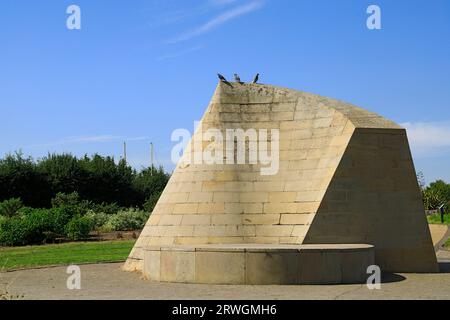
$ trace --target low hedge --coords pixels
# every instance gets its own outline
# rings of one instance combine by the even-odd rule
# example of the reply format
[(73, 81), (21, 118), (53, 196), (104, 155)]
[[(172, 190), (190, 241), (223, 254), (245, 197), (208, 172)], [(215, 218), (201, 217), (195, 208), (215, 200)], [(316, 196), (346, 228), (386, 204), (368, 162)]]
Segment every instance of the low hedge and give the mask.
[[(21, 209), (18, 215), (8, 218), (4, 218), (0, 220), (0, 244), (10, 246), (25, 245), (40, 244), (54, 241), (55, 237), (62, 237), (67, 236), (66, 226), (73, 218), (73, 213), (66, 207), (46, 209), (39, 209), (25, 208)], [(74, 232), (71, 229), (71, 234)]]
[[(20, 199), (13, 199), (0, 203), (3, 213), (0, 217), (0, 245), (13, 246), (40, 244), (54, 241), (57, 238), (67, 238), (71, 240), (77, 240), (86, 239), (92, 230), (107, 232), (112, 231), (125, 231), (142, 229), (148, 219), (149, 213), (133, 208), (127, 209), (119, 208), (117, 204), (94, 204), (79, 199), (78, 193), (67, 194), (58, 194), (52, 201), (53, 207), (48, 209), (38, 209), (27, 207), (21, 207)], [(149, 206), (153, 206), (156, 198), (149, 201)]]
[(8, 219), (4, 219), (0, 221), (0, 243), (4, 245), (12, 246), (34, 244), (41, 244), (54, 239), (56, 235), (53, 228), (54, 220), (50, 211), (43, 209), (35, 209), (30, 214), (26, 215), (15, 216)]

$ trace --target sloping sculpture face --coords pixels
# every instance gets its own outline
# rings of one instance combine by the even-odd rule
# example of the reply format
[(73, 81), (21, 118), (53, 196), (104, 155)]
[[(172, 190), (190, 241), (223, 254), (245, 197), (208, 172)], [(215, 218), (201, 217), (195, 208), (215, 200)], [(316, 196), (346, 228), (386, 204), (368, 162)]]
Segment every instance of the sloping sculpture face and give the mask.
[[(145, 248), (157, 246), (224, 244), (369, 244), (375, 247), (375, 261), (384, 271), (401, 272), (436, 272), (437, 265), (405, 130), (394, 123), (375, 114), (343, 102), (307, 93), (265, 85), (220, 83), (193, 139), (213, 128), (222, 130), (238, 128), (245, 129), (267, 129), (270, 137), (271, 128), (279, 131), (279, 163), (276, 174), (264, 175), (261, 170), (267, 166), (259, 162), (255, 164), (186, 164), (186, 158), (192, 159), (196, 149), (193, 141), (177, 167), (129, 257), (124, 268), (128, 270), (142, 270)], [(201, 143), (200, 150), (207, 148), (209, 143)]]

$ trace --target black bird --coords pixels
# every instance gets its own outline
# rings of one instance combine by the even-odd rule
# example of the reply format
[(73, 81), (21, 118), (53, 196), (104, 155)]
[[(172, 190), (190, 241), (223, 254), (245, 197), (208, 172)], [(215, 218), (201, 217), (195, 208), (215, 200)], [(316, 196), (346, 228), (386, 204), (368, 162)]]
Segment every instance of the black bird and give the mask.
[(218, 75), (217, 73), (219, 80), (220, 78), (220, 81), (224, 82), (228, 82), (224, 76), (218, 73)]
[(241, 83), (241, 80), (238, 74), (234, 74), (234, 76), (235, 82), (240, 83)]
[(252, 83), (255, 84), (258, 82), (259, 78), (259, 74), (260, 73), (256, 74), (254, 78)]

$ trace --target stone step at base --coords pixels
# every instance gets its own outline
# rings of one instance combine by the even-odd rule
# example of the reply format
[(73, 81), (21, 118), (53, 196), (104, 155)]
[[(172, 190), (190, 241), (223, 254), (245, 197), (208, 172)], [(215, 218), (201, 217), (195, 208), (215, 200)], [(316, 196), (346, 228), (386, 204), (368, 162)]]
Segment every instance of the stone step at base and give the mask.
[(368, 266), (375, 264), (374, 246), (367, 244), (321, 244), (299, 245), (249, 244), (228, 244), (224, 245), (203, 245), (150, 247), (145, 249), (144, 256), (144, 275), (149, 281), (183, 283), (235, 285), (287, 285), (310, 284), (337, 284), (366, 283), (368, 277), (367, 270)]

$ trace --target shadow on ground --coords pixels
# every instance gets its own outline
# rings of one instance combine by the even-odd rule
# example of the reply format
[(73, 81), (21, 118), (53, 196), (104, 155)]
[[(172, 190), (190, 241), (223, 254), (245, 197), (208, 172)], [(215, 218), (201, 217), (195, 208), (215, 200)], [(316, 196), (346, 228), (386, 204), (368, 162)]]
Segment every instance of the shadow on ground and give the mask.
[(440, 273), (450, 273), (450, 262), (439, 262), (439, 265)]
[[(406, 280), (407, 279), (403, 276), (398, 274), (392, 273), (382, 273), (381, 282), (384, 283), (391, 283), (398, 282)], [(450, 273), (450, 261), (446, 262), (439, 262), (439, 273), (443, 273), (448, 274)]]
[(383, 273), (382, 272), (381, 283), (390, 283), (399, 282), (407, 279), (403, 276), (393, 273), (385, 273), (387, 272)]

